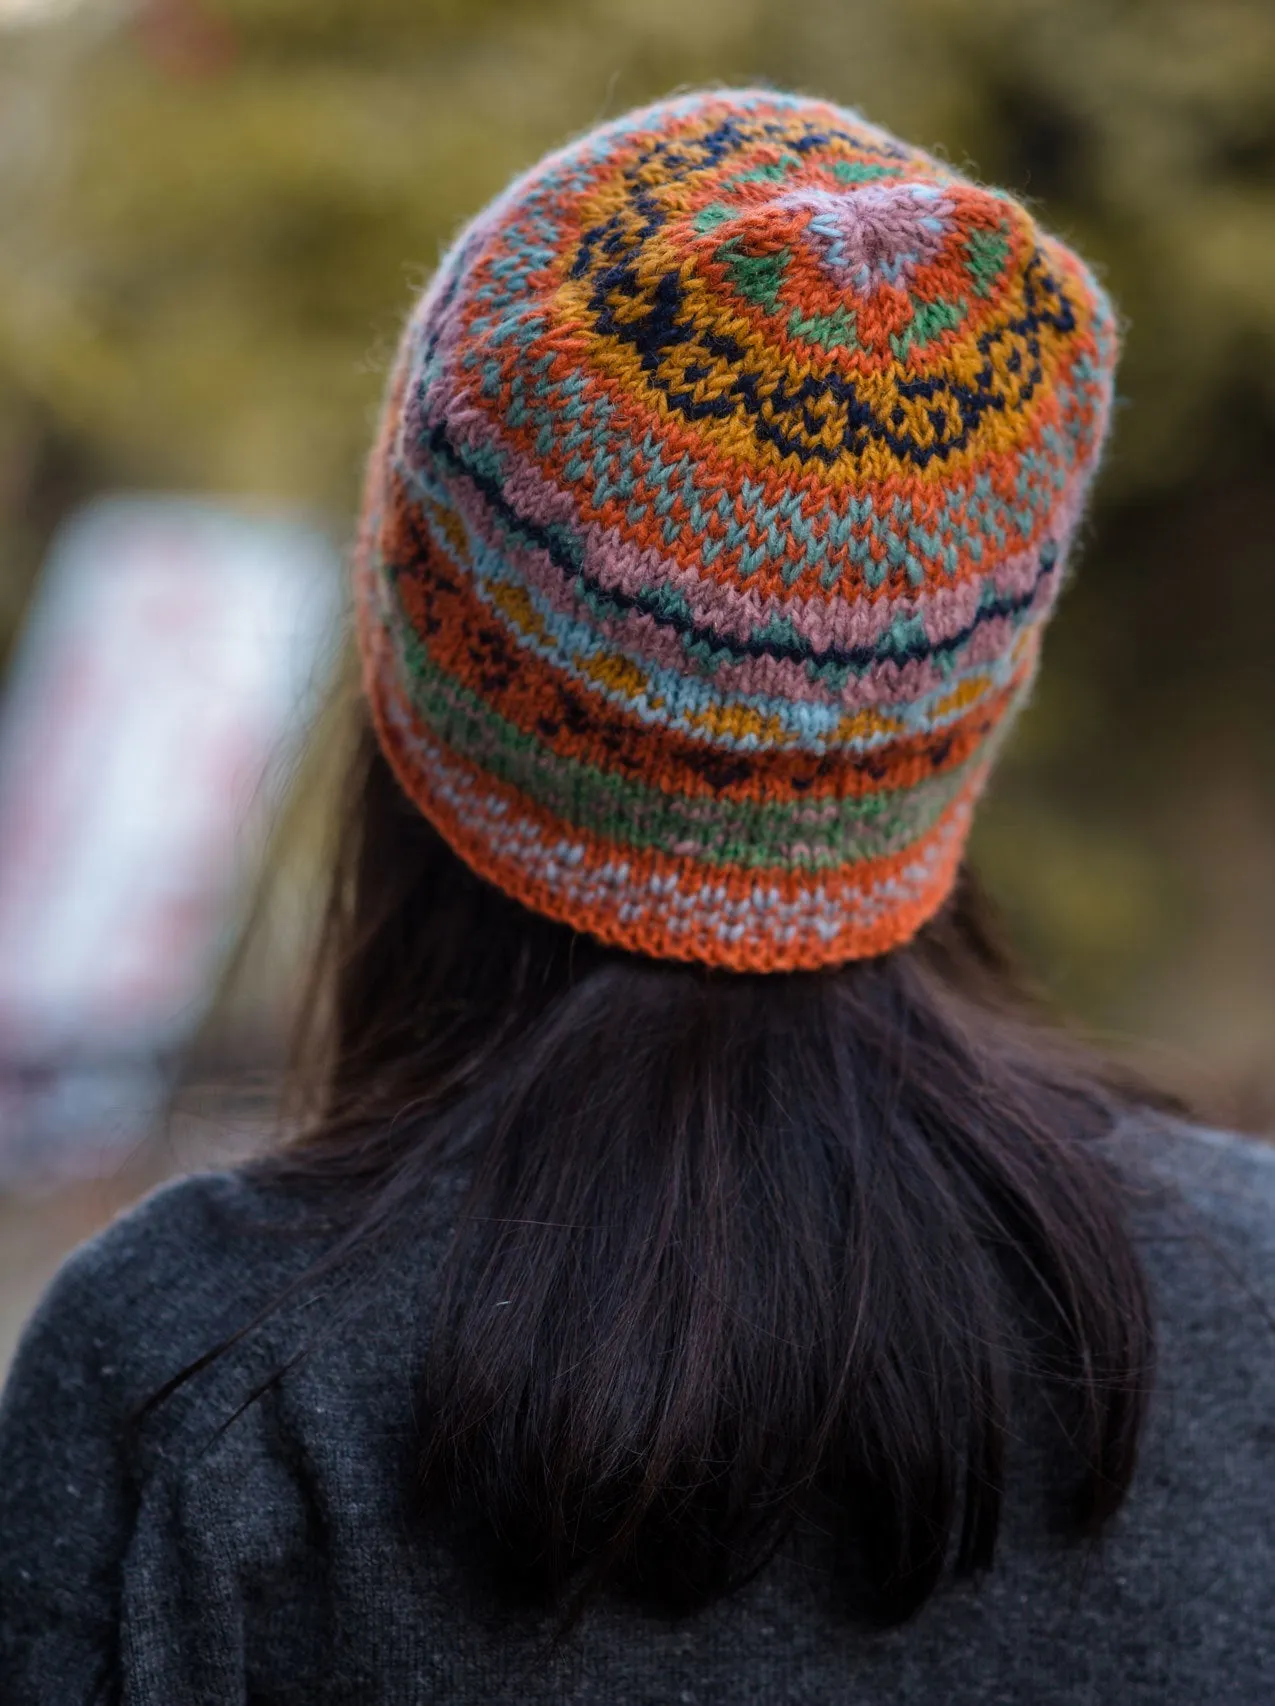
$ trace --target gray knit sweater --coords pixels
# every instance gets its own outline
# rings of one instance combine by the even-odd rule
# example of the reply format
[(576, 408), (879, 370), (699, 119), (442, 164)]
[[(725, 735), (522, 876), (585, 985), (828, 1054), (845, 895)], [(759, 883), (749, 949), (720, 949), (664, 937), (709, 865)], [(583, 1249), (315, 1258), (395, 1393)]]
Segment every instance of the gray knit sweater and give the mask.
[[(0, 1410), (0, 1701), (6, 1706), (389, 1703), (589, 1702), (607, 1706), (922, 1703), (926, 1706), (1048, 1706), (1052, 1703), (1261, 1706), (1275, 1700), (1275, 1151), (1239, 1139), (1182, 1133), (1126, 1138), (1163, 1183), (1137, 1206), (1138, 1237), (1158, 1302), (1162, 1372), (1134, 1494), (1096, 1555), (1048, 1540), (1033, 1510), (1026, 1443), (996, 1566), (983, 1580), (944, 1589), (911, 1624), (886, 1634), (857, 1632), (829, 1608), (823, 1582), (794, 1549), (726, 1604), (684, 1622), (651, 1619), (621, 1605), (603, 1607), (556, 1653), (538, 1622), (495, 1612), (444, 1548), (408, 1531), (401, 1498), (429, 1285), (455, 1196), (445, 1181), (420, 1214), (419, 1234), (372, 1266), (301, 1290), (265, 1327), (189, 1383), (133, 1437), (125, 1421), (140, 1400), (270, 1299), (322, 1252), (326, 1235), (297, 1200), (232, 1173), (190, 1178), (159, 1192), (69, 1260), (28, 1328)], [(302, 1343), (311, 1347), (272, 1391), (231, 1420), (243, 1399)]]

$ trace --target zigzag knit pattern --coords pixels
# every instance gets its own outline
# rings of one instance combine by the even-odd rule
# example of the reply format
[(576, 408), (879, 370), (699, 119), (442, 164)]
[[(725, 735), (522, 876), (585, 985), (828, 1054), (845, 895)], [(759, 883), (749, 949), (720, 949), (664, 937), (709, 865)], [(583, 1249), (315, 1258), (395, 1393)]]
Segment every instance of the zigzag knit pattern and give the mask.
[(521, 902), (615, 946), (739, 970), (814, 968), (887, 951), (911, 937), (948, 896), (995, 747), (1030, 688), (1040, 640), (1107, 424), (1117, 341), (1111, 305), (1082, 262), (1017, 204), (836, 106), (762, 91), (690, 94), (625, 116), (542, 161), (460, 235), (407, 325), (369, 473), (355, 584), (365, 684), (381, 741), (404, 789), (474, 870)]

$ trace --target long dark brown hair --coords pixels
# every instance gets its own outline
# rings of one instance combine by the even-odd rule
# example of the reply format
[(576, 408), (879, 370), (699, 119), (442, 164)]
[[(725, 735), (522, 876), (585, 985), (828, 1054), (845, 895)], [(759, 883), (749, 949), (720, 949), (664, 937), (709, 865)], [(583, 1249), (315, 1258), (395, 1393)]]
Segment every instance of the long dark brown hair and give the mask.
[(991, 1564), (1005, 1497), (1007, 1443), (1022, 1390), (1046, 1393), (1062, 1446), (1066, 1525), (1092, 1534), (1127, 1494), (1154, 1354), (1146, 1293), (1124, 1218), (1121, 1183), (1100, 1145), (1133, 1096), (1114, 1072), (1049, 1026), (1025, 997), (967, 874), (943, 913), (903, 950), (829, 971), (755, 976), (639, 960), (531, 914), (472, 874), (401, 794), (371, 735), (363, 731), (345, 810), (346, 827), (297, 1058), (300, 1135), (268, 1164), (273, 1174), (325, 1190), (349, 1212), (348, 1245), (373, 1238), (456, 1167), (470, 1180), (443, 1275), (421, 1381), (413, 1504), (425, 1519), (469, 1535), (492, 1570), (570, 1606), (607, 1587), (666, 1611), (690, 1612), (748, 1580), (811, 1515), (835, 1541), (833, 1575), (847, 1609), (894, 1622), (916, 1610), (945, 1575)]

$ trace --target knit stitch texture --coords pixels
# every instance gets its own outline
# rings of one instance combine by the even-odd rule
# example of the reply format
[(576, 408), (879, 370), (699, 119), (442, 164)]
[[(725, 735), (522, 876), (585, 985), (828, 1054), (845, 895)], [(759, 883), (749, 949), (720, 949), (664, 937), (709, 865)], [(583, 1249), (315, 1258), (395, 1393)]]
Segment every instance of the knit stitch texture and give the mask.
[(407, 324), (370, 468), (357, 558), (356, 603), (365, 685), (382, 745), (407, 793), (474, 870), (525, 904), (616, 946), (746, 971), (812, 968), (885, 952), (910, 938), (948, 896), (996, 746), (1024, 700), (1108, 419), (1117, 340), (1112, 307), (1084, 264), (1020, 205), (836, 106), (759, 90), (693, 93), (622, 117), (542, 161), (463, 230)]

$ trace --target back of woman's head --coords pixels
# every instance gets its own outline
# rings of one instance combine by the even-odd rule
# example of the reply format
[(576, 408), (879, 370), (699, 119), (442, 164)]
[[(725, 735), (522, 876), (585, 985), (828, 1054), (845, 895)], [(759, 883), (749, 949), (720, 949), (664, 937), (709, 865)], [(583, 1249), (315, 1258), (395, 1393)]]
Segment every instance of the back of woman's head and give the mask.
[(1057, 1412), (1056, 1507), (1065, 1527), (1093, 1533), (1127, 1492), (1148, 1388), (1153, 1346), (1142, 1280), (1123, 1222), (1121, 1191), (1098, 1146), (1126, 1100), (1113, 1074), (1045, 1026), (1017, 985), (969, 876), (912, 943), (880, 958), (812, 972), (750, 976), (636, 959), (531, 913), (470, 872), (403, 795), (369, 734), (360, 751), (300, 1079), (310, 1123), (275, 1166), (335, 1192), (367, 1239), (458, 1167), (469, 1178), (422, 1381), (417, 1496), (427, 1515), (451, 1514), (496, 1580), (558, 1599), (608, 1584), (667, 1609), (689, 1610), (752, 1576), (798, 1521), (815, 1516), (832, 1534), (846, 1608), (891, 1620), (914, 1610), (945, 1572), (990, 1564), (1001, 1515), (1012, 1416), (1034, 1387)]
[(1109, 418), (1116, 344), (1112, 307), (1083, 263), (1018, 204), (834, 106), (761, 91), (714, 91), (632, 113), (540, 163), (460, 234), (406, 328), (368, 476), (355, 601), (369, 715), (314, 998), (327, 1040), (303, 1050), (304, 1135), (282, 1164), (342, 1186), (363, 1237), (458, 1164), (472, 1179), (441, 1284), (420, 1409), (418, 1502), (503, 1570), (557, 1598), (619, 1585), (662, 1607), (691, 1609), (749, 1577), (806, 1517), (831, 1534), (846, 1602), (889, 1619), (919, 1605), (946, 1569), (989, 1562), (1003, 1503), (1011, 1413), (1026, 1389), (1045, 1393), (1067, 1458), (1073, 1524), (1100, 1524), (1128, 1489), (1152, 1354), (1143, 1287), (1098, 1140), (1123, 1105), (1102, 1071), (1024, 1010), (961, 865), (972, 810), (1029, 685)]

